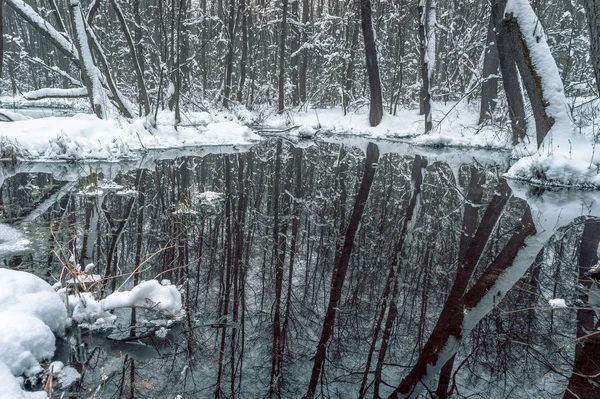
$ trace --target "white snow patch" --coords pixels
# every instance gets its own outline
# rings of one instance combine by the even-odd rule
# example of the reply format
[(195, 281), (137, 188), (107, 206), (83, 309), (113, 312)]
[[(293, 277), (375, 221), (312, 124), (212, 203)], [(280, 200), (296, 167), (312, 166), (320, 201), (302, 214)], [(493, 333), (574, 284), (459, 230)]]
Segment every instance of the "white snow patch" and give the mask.
[[(0, 254), (17, 253), (23, 252), (28, 250), (28, 246), (32, 243), (29, 240), (24, 238), (22, 232), (17, 229), (6, 224), (0, 223)], [(0, 292), (0, 296), (2, 295)]]
[(51, 332), (63, 334), (67, 322), (66, 309), (60, 297), (53, 289), (50, 285), (38, 277), (32, 274), (24, 272), (6, 269), (0, 269), (0, 308), (4, 311), (10, 311), (30, 315), (38, 319), (44, 324), (48, 326)]
[(568, 307), (566, 304), (565, 300), (560, 298), (556, 298), (554, 299), (550, 299), (548, 302), (551, 307), (556, 309), (557, 308), (566, 308)]
[(234, 122), (218, 120), (205, 113), (190, 114), (190, 125), (176, 127), (162, 123), (172, 115), (163, 113), (159, 114), (157, 129), (148, 130), (149, 124), (145, 118), (139, 118), (130, 122), (122, 119), (101, 120), (93, 115), (80, 114), (70, 117), (52, 117), (7, 123), (3, 124), (0, 136), (4, 148), (14, 148), (15, 156), (35, 160), (106, 160), (113, 161), (125, 159), (138, 159), (145, 150), (167, 149), (209, 145), (249, 144), (259, 141), (260, 137), (245, 126)]
[(48, 397), (45, 392), (29, 392), (23, 391), (18, 380), (12, 374), (8, 366), (0, 362), (0, 399), (47, 399)]
[(14, 377), (24, 375), (28, 377), (37, 375), (43, 371), (39, 361), (52, 358), (55, 350), (55, 337), (54, 333), (63, 334), (67, 321), (66, 310), (59, 296), (48, 283), (37, 277), (28, 273), (6, 269), (0, 269), (0, 342), (0, 399), (8, 399), (31, 398), (38, 399), (47, 398), (46, 392), (24, 392), (21, 387), (21, 378)]
[(65, 389), (69, 388), (72, 384), (78, 381), (81, 377), (81, 375), (75, 368), (68, 366), (65, 367), (63, 363), (59, 361), (56, 361), (51, 363), (48, 369), (53, 371), (54, 378), (58, 381), (61, 389)]
[[(95, 330), (111, 328), (117, 318), (108, 311), (126, 307), (137, 307), (158, 310), (176, 317), (181, 316), (182, 309), (181, 294), (174, 285), (162, 285), (156, 279), (140, 283), (130, 291), (117, 291), (101, 300), (97, 300), (92, 293), (84, 292), (68, 296), (68, 304), (72, 319), (84, 327)], [(60, 291), (64, 294), (64, 290)]]

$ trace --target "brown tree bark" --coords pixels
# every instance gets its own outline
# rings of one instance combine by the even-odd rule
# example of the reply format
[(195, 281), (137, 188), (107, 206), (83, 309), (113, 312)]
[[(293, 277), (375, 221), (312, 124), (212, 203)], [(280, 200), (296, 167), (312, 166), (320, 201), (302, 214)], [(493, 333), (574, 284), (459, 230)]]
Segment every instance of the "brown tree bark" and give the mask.
[(381, 86), (375, 39), (372, 20), (372, 6), (370, 0), (361, 0), (361, 14), (363, 35), (365, 47), (366, 67), (369, 80), (370, 98), (370, 108), (369, 121), (372, 126), (377, 126), (381, 121), (383, 113)]
[[(428, 367), (448, 360), (454, 353), (449, 353), (447, 358), (440, 358), (447, 344), (453, 339), (460, 340), (462, 336), (462, 326), (465, 310), (474, 308), (494, 285), (503, 271), (509, 267), (523, 246), (526, 238), (536, 233), (530, 209), (527, 208), (519, 226), (515, 230), (512, 236), (481, 276), (467, 292), (468, 285), (477, 264), (510, 196), (510, 190), (506, 182), (501, 182), (496, 190), (496, 194), (486, 209), (481, 223), (474, 234), (473, 239), (468, 242), (468, 249), (461, 253), (456, 277), (448, 297), (443, 307), (441, 314), (416, 363), (389, 397), (391, 399), (396, 399), (400, 397), (415, 397), (418, 393), (421, 382), (428, 374)], [(468, 210), (472, 205), (468, 203), (464, 213), (467, 218), (467, 212), (477, 212), (477, 210)]]
[(578, 286), (583, 289), (579, 297), (580, 307), (577, 311), (577, 327), (576, 336), (578, 341), (576, 346), (573, 371), (563, 398), (568, 399), (593, 399), (598, 397), (598, 384), (600, 384), (600, 335), (597, 330), (600, 326), (600, 322), (589, 302), (589, 292), (593, 289), (594, 279), (588, 275), (590, 268), (598, 263), (597, 249), (600, 242), (600, 220), (590, 217), (585, 223), (579, 251), (578, 270)]
[(524, 102), (519, 79), (515, 56), (511, 48), (511, 45), (507, 30), (503, 27), (504, 11), (506, 4), (506, 0), (495, 0), (492, 4), (492, 18), (494, 22), (496, 33), (496, 41), (503, 86), (507, 99), (509, 114), (513, 136), (513, 146), (522, 142), (526, 135), (527, 127), (525, 116)]
[(376, 144), (369, 143), (365, 161), (363, 175), (358, 193), (356, 197), (353, 211), (350, 218), (348, 226), (345, 233), (344, 245), (338, 261), (335, 267), (336, 273), (333, 278), (331, 285), (330, 295), (321, 335), (317, 348), (310, 380), (308, 388), (304, 398), (311, 399), (314, 397), (319, 379), (325, 362), (327, 346), (332, 333), (344, 283), (349, 264), (352, 251), (354, 244), (354, 240), (362, 218), (373, 182), (379, 158), (379, 150)]
[(596, 86), (598, 91), (598, 95), (600, 95), (600, 3), (596, 0), (583, 0), (583, 4), (586, 12), (590, 39), (590, 59), (596, 80)]
[(499, 71), (499, 64), (498, 49), (496, 43), (496, 35), (494, 27), (494, 21), (492, 16), (490, 16), (486, 40), (486, 46), (483, 69), (483, 80), (481, 90), (481, 102), (479, 124), (492, 120), (492, 116), (496, 106), (498, 87), (498, 80), (497, 75)]

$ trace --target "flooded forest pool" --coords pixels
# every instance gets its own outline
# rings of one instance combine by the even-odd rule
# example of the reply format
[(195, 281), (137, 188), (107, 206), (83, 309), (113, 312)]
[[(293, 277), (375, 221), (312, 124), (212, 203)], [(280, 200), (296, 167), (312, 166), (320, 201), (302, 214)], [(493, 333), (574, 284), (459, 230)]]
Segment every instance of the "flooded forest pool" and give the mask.
[(164, 315), (146, 309), (120, 310), (114, 329), (92, 333), (86, 328), (73, 329), (59, 343), (56, 358), (77, 368), (84, 377), (64, 397), (138, 398), (301, 398), (308, 392), (322, 398), (424, 397), (548, 398), (567, 397), (594, 398), (600, 383), (600, 362), (598, 274), (589, 269), (597, 263), (600, 237), (600, 196), (597, 192), (534, 187), (501, 178), (508, 165), (507, 154), (419, 149), (385, 142), (324, 143), (300, 145), (273, 138), (250, 148), (218, 147), (152, 154), (137, 163), (62, 164), (58, 163), (5, 164), (0, 173), (0, 255), (5, 267), (32, 272), (53, 284), (70, 278), (64, 265), (93, 263), (100, 280), (84, 287), (104, 296), (119, 288), (130, 289), (135, 281), (166, 278), (181, 288), (186, 315), (174, 324)]

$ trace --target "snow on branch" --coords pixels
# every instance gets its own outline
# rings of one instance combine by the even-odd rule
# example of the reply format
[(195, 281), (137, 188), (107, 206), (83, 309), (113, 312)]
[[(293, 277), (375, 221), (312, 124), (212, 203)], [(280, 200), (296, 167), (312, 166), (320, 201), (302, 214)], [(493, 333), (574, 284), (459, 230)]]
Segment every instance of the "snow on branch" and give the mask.
[(22, 0), (6, 0), (6, 3), (18, 14), (22, 17), (40, 33), (49, 40), (60, 50), (70, 58), (75, 64), (79, 65), (79, 61), (73, 44), (59, 32), (47, 21), (42, 17), (30, 6)]
[(47, 88), (26, 92), (22, 95), (28, 100), (37, 100), (49, 98), (74, 98), (87, 97), (88, 93), (87, 89), (82, 87), (82, 88), (63, 89), (59, 88)]
[(160, 311), (175, 317), (181, 316), (182, 310), (181, 294), (177, 288), (165, 280), (162, 284), (155, 280), (149, 280), (139, 284), (130, 291), (117, 291), (101, 300), (96, 300), (91, 292), (85, 292), (68, 296), (67, 303), (71, 312), (71, 318), (82, 325), (91, 329), (103, 329), (111, 326), (117, 317), (109, 313), (110, 310), (129, 307), (142, 308)]

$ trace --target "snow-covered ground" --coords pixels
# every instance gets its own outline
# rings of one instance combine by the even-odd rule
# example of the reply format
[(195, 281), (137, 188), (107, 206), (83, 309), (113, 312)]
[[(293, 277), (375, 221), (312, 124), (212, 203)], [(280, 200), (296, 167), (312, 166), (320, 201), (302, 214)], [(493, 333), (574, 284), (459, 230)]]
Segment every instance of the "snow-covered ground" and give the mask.
[(117, 318), (108, 311), (125, 307), (138, 307), (154, 309), (175, 317), (179, 317), (182, 309), (180, 291), (166, 280), (161, 283), (155, 280), (145, 281), (136, 286), (130, 291), (117, 291), (100, 301), (96, 300), (92, 292), (83, 292), (67, 295), (66, 290), (58, 284), (54, 287), (35, 275), (26, 272), (0, 268), (0, 399), (37, 399), (48, 398), (46, 392), (26, 392), (22, 388), (25, 379), (31, 379), (34, 383), (42, 375), (47, 376), (51, 371), (60, 389), (65, 389), (81, 377), (76, 370), (59, 362), (53, 362), (46, 368), (42, 367), (41, 361), (52, 359), (56, 348), (56, 334), (60, 337), (65, 336), (65, 328), (74, 320), (91, 328), (107, 328)]
[(39, 161), (60, 160), (90, 161), (94, 160), (105, 161), (139, 160), (148, 150), (193, 150), (215, 146), (250, 145), (260, 140), (262, 135), (288, 136), (296, 139), (357, 136), (364, 139), (400, 141), (416, 147), (454, 148), (457, 155), (468, 149), (499, 151), (508, 154), (514, 162), (506, 176), (510, 178), (561, 186), (600, 187), (600, 158), (595, 152), (596, 139), (600, 132), (600, 99), (567, 99), (570, 111), (561, 113), (561, 118), (538, 151), (535, 139), (535, 126), (531, 117), (525, 143), (513, 148), (509, 121), (507, 119), (484, 125), (478, 125), (479, 109), (476, 101), (441, 104), (435, 104), (433, 108), (433, 132), (424, 135), (424, 117), (413, 109), (399, 109), (396, 115), (385, 114), (379, 127), (370, 127), (368, 120), (368, 106), (344, 114), (341, 108), (311, 109), (304, 111), (290, 111), (280, 115), (273, 112), (256, 111), (252, 112), (240, 107), (229, 113), (221, 111), (208, 112), (183, 112), (181, 124), (175, 129), (174, 113), (167, 111), (159, 111), (155, 128), (146, 118), (101, 120), (89, 114), (78, 114), (68, 117), (53, 117), (0, 123), (0, 157)]
[(71, 117), (53, 117), (1, 123), (0, 128), (0, 154), (4, 159), (13, 157), (30, 160), (109, 160), (138, 159), (144, 151), (150, 150), (233, 144), (247, 144), (257, 141), (261, 138), (244, 125), (206, 113), (190, 113), (186, 115), (181, 125), (175, 128), (173, 114), (169, 112), (162, 112), (158, 114), (156, 129), (144, 118), (128, 121), (124, 119), (101, 120), (90, 114), (77, 114)]

